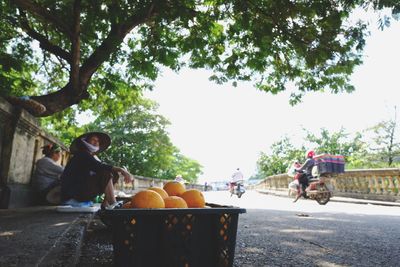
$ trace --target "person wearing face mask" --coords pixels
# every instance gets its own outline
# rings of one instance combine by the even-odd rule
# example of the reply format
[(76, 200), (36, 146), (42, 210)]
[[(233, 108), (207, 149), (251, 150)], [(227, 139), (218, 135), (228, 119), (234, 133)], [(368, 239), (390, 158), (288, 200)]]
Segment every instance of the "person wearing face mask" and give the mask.
[(114, 194), (114, 184), (118, 179), (118, 173), (122, 175), (126, 183), (132, 182), (133, 178), (131, 174), (123, 168), (106, 164), (100, 161), (97, 155), (107, 149), (111, 143), (111, 139), (109, 135), (101, 132), (90, 132), (77, 137), (71, 144), (70, 151), (73, 156), (67, 164), (61, 178), (61, 197), (64, 205), (70, 205), (73, 207), (89, 207), (93, 205), (92, 201), (96, 196), (104, 193), (105, 197), (101, 207), (110, 210), (123, 204), (117, 202)]

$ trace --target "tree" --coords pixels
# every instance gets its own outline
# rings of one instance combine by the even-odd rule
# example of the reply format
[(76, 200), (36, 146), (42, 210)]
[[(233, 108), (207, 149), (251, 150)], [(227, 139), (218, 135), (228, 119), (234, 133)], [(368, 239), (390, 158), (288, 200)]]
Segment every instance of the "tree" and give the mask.
[(364, 136), (360, 133), (356, 132), (353, 137), (342, 128), (337, 132), (329, 132), (326, 128), (321, 128), (319, 135), (314, 134), (306, 130), (306, 134), (305, 141), (310, 144), (310, 147), (315, 148), (317, 153), (326, 153), (336, 155), (342, 155), (345, 157), (346, 165), (346, 169), (362, 168), (371, 167), (370, 155), (368, 151), (368, 144), (363, 140)]
[(74, 113), (67, 112), (65, 117), (57, 118), (59, 114), (66, 113), (64, 112), (44, 118), (42, 122), (47, 131), (60, 138), (65, 144), (69, 144), (78, 136), (89, 131), (98, 131), (99, 129), (110, 134), (112, 141), (111, 147), (101, 154), (101, 159), (111, 164), (122, 166), (126, 166), (133, 174), (150, 177), (165, 179), (173, 179), (179, 174), (183, 174), (186, 180), (190, 182), (196, 182), (199, 176), (202, 172), (202, 166), (195, 160), (189, 158), (181, 154), (178, 148), (173, 145), (166, 129), (170, 122), (161, 115), (157, 114), (158, 104), (151, 100), (138, 96), (136, 103), (125, 111), (116, 116), (114, 110), (105, 110), (95, 117), (96, 119), (92, 122), (81, 126), (77, 125)]
[(196, 183), (200, 174), (202, 174), (202, 166), (196, 161), (185, 156), (181, 154), (180, 154), (178, 150), (174, 155), (174, 160), (171, 167), (166, 171), (165, 176), (169, 178), (170, 179), (175, 177), (179, 174), (180, 175), (184, 178), (184, 180), (189, 182), (190, 183)]
[(168, 120), (164, 117), (156, 113), (158, 107), (156, 103), (150, 100), (141, 98), (137, 104), (131, 107), (124, 113), (118, 117), (104, 116), (100, 116), (92, 123), (86, 126), (87, 131), (101, 129), (110, 134), (112, 138), (112, 146), (102, 154), (102, 159), (119, 166), (125, 166), (134, 174), (150, 177), (166, 179), (173, 179), (179, 173), (187, 175), (190, 181), (195, 181), (201, 173), (201, 165), (195, 161), (181, 154), (178, 149), (172, 143), (168, 135), (166, 128), (169, 124)]
[(361, 133), (356, 133), (353, 139), (349, 140), (349, 134), (345, 132), (345, 128), (341, 128), (338, 132), (334, 132), (330, 133), (327, 129), (321, 127), (320, 131), (320, 135), (318, 136), (306, 130), (305, 131), (307, 132), (305, 140), (310, 143), (310, 147), (315, 147), (318, 153), (326, 153), (336, 155), (342, 155), (346, 158), (352, 155), (355, 151), (359, 151), (363, 146), (364, 144)]
[[(214, 1), (172, 0), (166, 1), (60, 0), (56, 1), (40, 0), (1, 0), (0, 5), (0, 21), (2, 28), (0, 35), (0, 92), (11, 100), (11, 96), (26, 95), (45, 107), (45, 112), (35, 112), (35, 116), (49, 116), (89, 98), (93, 102), (106, 99), (105, 104), (112, 105), (118, 100), (130, 105), (130, 93), (150, 88), (162, 65), (177, 71), (185, 65), (194, 68), (210, 68), (215, 74), (209, 78), (219, 83), (253, 80), (259, 89), (275, 94), (286, 89), (287, 81), (296, 84), (298, 90), (292, 94), (291, 103), (297, 103), (306, 91), (330, 90), (334, 93), (355, 90), (349, 83), (349, 77), (355, 66), (361, 64), (360, 56), (365, 43), (366, 25), (360, 22), (351, 26), (347, 21), (353, 9), (361, 5), (370, 5), (379, 10), (389, 6), (395, 14), (400, 12), (400, 4), (395, 0), (377, 1), (332, 1), (328, 0), (314, 1), (269, 0), (257, 1), (218, 0)], [(124, 84), (123, 88), (108, 85), (115, 83)]]
[(325, 153), (345, 156), (346, 164), (346, 168), (350, 169), (355, 168), (362, 168), (371, 167), (371, 156), (368, 152), (367, 144), (363, 141), (363, 137), (361, 133), (356, 133), (352, 138), (343, 128), (336, 132), (330, 133), (326, 128), (320, 128), (320, 136), (307, 131), (304, 140), (308, 144), (307, 146), (303, 145), (299, 148), (297, 148), (293, 145), (288, 137), (285, 137), (271, 145), (269, 154), (262, 152), (257, 162), (258, 174), (264, 177), (277, 174), (286, 173), (289, 165), (295, 161), (304, 162), (306, 150), (312, 148), (319, 154)]
[(304, 157), (305, 150), (304, 146), (300, 149), (294, 147), (289, 138), (286, 136), (280, 140), (272, 144), (270, 148), (271, 152), (269, 154), (262, 152), (257, 162), (257, 167), (259, 175), (263, 177), (284, 173), (288, 170), (290, 164), (297, 160), (297, 161), (302, 162)]
[(400, 143), (396, 137), (397, 129), (398, 128), (397, 121), (397, 109), (395, 105), (394, 110), (394, 118), (387, 121), (381, 122), (369, 129), (369, 131), (372, 131), (374, 135), (373, 139), (374, 143), (371, 148), (374, 154), (374, 160), (380, 162), (385, 162), (389, 168), (394, 162), (395, 158), (400, 156)]

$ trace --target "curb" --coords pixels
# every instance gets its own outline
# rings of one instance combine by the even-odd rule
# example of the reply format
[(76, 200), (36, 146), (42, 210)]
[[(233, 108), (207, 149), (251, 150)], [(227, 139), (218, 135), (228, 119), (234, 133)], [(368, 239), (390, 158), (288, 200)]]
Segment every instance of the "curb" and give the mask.
[(94, 216), (94, 212), (89, 214), (84, 214), (80, 215), (73, 221), (70, 224), (61, 234), (55, 241), (47, 253), (41, 257), (35, 265), (36, 266), (76, 266), (78, 263), (81, 254), (81, 250), (85, 233), (88, 227)]
[[(361, 199), (354, 199), (341, 197), (337, 198), (333, 197), (329, 201), (335, 202), (346, 203), (357, 204), (361, 204), (368, 205), (366, 204), (372, 205), (387, 206), (396, 207), (400, 207), (400, 203), (371, 200)], [(254, 190), (257, 192), (264, 194), (276, 196), (280, 197), (291, 198), (291, 197), (286, 194), (279, 193), (275, 191), (259, 190)]]

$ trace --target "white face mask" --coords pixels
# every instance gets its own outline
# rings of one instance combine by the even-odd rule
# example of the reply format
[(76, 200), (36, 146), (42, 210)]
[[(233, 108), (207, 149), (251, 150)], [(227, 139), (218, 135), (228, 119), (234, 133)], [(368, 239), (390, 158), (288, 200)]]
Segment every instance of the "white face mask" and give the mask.
[(96, 153), (99, 149), (99, 147), (97, 146), (95, 146), (89, 143), (83, 138), (81, 140), (86, 147), (90, 153)]

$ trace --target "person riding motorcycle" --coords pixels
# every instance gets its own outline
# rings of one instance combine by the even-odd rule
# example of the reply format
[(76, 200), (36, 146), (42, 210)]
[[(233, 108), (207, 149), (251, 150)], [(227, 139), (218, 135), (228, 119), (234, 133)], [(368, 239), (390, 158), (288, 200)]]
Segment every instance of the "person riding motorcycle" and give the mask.
[(302, 174), (299, 178), (300, 188), (300, 190), (295, 200), (296, 202), (300, 197), (305, 191), (305, 190), (309, 184), (309, 179), (311, 179), (312, 175), (312, 168), (314, 167), (315, 163), (314, 159), (312, 158), (315, 156), (315, 152), (312, 150), (308, 150), (305, 155), (306, 159), (306, 160), (303, 165), (299, 168), (295, 169), (297, 173), (298, 172)]
[(229, 184), (229, 188), (231, 193), (232, 192), (234, 188), (237, 184), (239, 182), (243, 181), (244, 177), (242, 173), (238, 167), (235, 172), (233, 174), (231, 178), (231, 180)]

